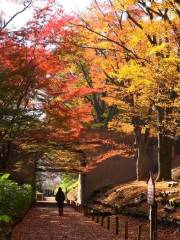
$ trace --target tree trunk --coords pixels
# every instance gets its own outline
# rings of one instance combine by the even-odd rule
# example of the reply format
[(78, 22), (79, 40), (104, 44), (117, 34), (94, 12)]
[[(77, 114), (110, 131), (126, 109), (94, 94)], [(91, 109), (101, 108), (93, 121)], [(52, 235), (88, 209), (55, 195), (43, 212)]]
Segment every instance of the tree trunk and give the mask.
[(135, 128), (135, 137), (136, 155), (136, 160), (137, 158), (136, 167), (137, 180), (139, 181), (143, 180), (147, 180), (149, 173), (152, 169), (151, 168), (151, 156), (150, 151), (151, 153), (151, 147), (149, 141), (148, 133), (143, 135), (141, 132), (141, 128), (137, 126)]
[(171, 178), (171, 171), (172, 153), (173, 143), (173, 139), (168, 136), (168, 134), (167, 129), (164, 129), (162, 124), (165, 117), (165, 110), (159, 107), (158, 110), (158, 116), (157, 114), (158, 119), (158, 123), (159, 127), (158, 132), (158, 175), (156, 180), (159, 181), (166, 180), (170, 180)]
[(8, 165), (10, 161), (11, 156), (12, 158), (13, 145), (12, 141), (8, 141), (8, 142), (3, 144), (1, 147), (1, 151), (0, 156), (1, 154), (0, 161), (0, 172), (6, 172), (8, 168)]
[(157, 181), (169, 180), (173, 177), (171, 175), (171, 171), (172, 153), (173, 143), (173, 139), (167, 136), (163, 136), (160, 132), (158, 135), (158, 172)]
[(150, 165), (152, 158), (151, 160), (151, 155), (149, 154), (150, 146), (146, 143), (141, 142), (143, 143), (139, 144), (137, 151), (137, 161), (136, 166), (137, 180), (139, 181), (143, 180), (147, 180), (150, 170), (151, 172), (152, 170), (150, 166), (151, 164)]

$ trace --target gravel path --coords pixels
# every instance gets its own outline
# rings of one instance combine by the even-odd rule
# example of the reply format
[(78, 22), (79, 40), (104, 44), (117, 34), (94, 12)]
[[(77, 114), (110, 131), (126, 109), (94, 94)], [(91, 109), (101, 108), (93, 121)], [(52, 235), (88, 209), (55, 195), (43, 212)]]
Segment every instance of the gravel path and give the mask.
[(58, 216), (58, 212), (56, 208), (44, 207), (35, 207), (30, 210), (21, 223), (18, 224), (15, 228), (12, 235), (12, 240), (76, 240), (115, 240), (120, 239), (111, 233), (107, 230), (103, 228), (98, 224), (94, 222), (89, 218), (85, 217), (80, 213), (76, 212), (72, 209), (68, 207), (65, 208), (64, 214), (63, 218)]

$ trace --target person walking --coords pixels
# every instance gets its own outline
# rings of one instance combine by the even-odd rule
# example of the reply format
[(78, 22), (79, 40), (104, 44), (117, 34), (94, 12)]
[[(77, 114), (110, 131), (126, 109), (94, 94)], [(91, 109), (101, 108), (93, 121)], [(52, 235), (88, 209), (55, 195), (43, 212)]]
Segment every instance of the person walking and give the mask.
[(59, 212), (59, 216), (63, 216), (63, 209), (64, 205), (65, 195), (60, 186), (58, 190), (59, 191), (57, 191), (55, 199), (56, 199), (58, 207)]

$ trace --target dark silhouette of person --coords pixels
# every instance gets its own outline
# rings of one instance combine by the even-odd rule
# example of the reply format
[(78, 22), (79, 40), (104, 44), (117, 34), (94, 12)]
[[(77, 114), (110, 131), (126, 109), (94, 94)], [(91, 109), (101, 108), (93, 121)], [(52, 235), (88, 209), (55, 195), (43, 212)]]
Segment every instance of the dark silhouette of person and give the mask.
[(63, 209), (64, 205), (65, 195), (61, 188), (60, 186), (56, 194), (55, 198), (57, 202), (59, 212), (59, 216), (63, 216)]

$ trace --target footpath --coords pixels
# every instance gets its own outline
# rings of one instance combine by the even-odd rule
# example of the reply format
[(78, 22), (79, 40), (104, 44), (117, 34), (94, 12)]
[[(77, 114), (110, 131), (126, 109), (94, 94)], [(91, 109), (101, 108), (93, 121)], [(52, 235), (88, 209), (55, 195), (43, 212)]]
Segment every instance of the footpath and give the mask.
[(77, 212), (73, 209), (69, 207), (64, 207), (64, 216), (60, 217), (58, 216), (58, 212), (56, 207), (46, 207), (36, 206), (31, 208), (27, 214), (22, 221), (15, 228), (12, 234), (11, 240), (115, 240), (119, 239), (119, 238), (106, 229), (101, 227), (100, 225), (94, 222), (89, 218), (83, 216), (82, 213)]

